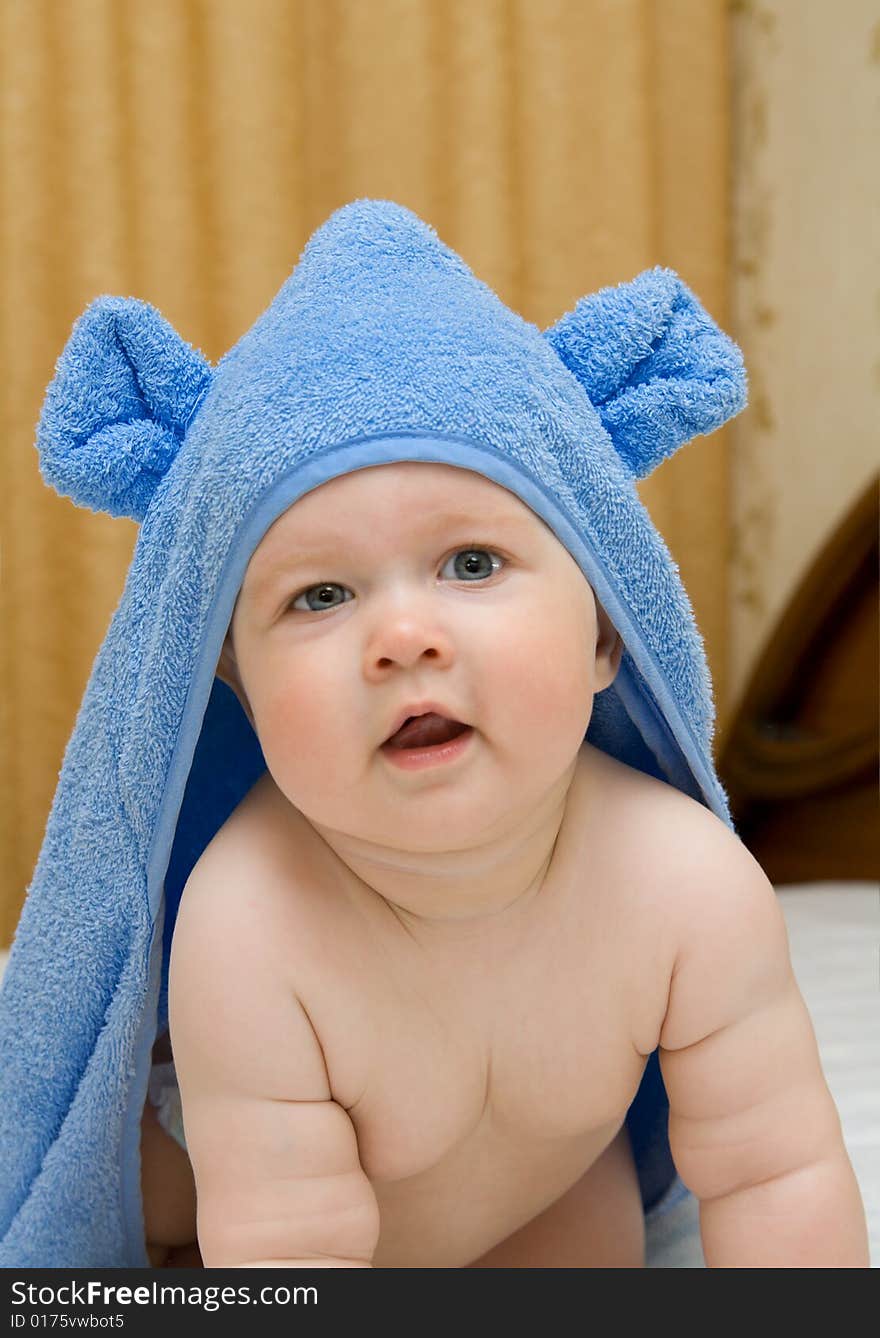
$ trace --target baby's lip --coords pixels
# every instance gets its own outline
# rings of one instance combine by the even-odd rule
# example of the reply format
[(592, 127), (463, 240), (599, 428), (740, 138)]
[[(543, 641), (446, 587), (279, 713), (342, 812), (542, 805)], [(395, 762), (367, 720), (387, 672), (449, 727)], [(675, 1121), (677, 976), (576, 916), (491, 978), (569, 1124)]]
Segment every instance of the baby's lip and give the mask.
[(449, 708), (439, 703), (422, 701), (409, 704), (401, 708), (394, 717), (390, 730), (383, 741), (382, 747), (387, 743), (410, 718), (422, 715), (433, 714), (443, 717), (456, 723), (467, 724), (463, 721)]

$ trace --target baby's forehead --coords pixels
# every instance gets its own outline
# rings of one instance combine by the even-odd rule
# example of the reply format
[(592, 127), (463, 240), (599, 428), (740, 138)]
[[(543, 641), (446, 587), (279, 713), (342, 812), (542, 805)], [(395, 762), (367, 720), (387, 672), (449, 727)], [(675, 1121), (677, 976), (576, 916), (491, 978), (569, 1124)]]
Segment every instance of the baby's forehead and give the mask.
[(543, 520), (512, 492), (475, 471), (430, 462), (396, 462), (388, 465), (374, 466), (334, 478), (300, 497), (274, 521), (251, 556), (248, 571), (257, 574), (295, 550), (330, 549), (345, 544), (357, 535), (381, 536), (403, 548), (436, 528), (439, 534), (447, 526), (474, 526), (473, 540), (478, 538), (482, 527), (507, 526), (513, 532), (556, 537)]

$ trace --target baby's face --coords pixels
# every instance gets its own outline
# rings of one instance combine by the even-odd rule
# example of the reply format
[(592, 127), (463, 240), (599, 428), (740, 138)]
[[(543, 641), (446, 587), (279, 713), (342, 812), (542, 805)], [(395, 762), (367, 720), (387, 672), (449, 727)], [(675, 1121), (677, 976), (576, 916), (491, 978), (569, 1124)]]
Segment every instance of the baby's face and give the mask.
[[(274, 781), (295, 807), (317, 825), (382, 844), (423, 851), (461, 848), (501, 829), (512, 811), (527, 812), (574, 763), (591, 717), (593, 694), (612, 682), (621, 654), (620, 642), (577, 565), (545, 524), (513, 494), (479, 474), (446, 465), (408, 462), (366, 468), (330, 481), (302, 497), (272, 525), (250, 560), (217, 672), (235, 688), (253, 723)], [(382, 749), (401, 711), (422, 699), (442, 704), (452, 718), (472, 726), (474, 732), (460, 757), (448, 764), (412, 772), (395, 767)]]

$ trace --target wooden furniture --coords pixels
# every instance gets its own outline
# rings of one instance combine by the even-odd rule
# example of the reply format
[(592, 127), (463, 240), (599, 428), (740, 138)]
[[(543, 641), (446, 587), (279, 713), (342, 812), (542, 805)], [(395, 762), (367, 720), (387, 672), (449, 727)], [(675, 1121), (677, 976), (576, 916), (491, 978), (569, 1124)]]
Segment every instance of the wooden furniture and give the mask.
[(875, 479), (857, 501), (810, 567), (794, 595), (757, 666), (717, 760), (718, 773), (727, 790), (737, 832), (774, 884), (832, 880), (880, 880), (880, 813), (878, 809), (878, 658), (878, 528), (880, 524), (880, 479)]

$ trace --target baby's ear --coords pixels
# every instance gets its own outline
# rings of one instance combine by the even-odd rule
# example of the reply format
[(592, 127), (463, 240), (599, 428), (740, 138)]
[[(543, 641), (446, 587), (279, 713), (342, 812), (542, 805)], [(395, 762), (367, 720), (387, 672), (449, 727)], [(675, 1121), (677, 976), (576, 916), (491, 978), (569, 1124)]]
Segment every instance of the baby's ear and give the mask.
[(720, 329), (673, 270), (656, 266), (631, 280), (580, 299), (576, 307), (543, 333), (562, 361), (582, 384), (623, 462), (635, 478), (643, 478), (676, 449), (695, 436), (711, 432), (746, 407), (748, 381), (739, 347)]
[(612, 683), (617, 675), (624, 647), (622, 639), (611, 620), (600, 604), (596, 600), (597, 629), (596, 660), (596, 672), (597, 678), (595, 692), (601, 691)]
[(232, 643), (231, 633), (227, 631), (214, 674), (231, 689), (237, 698), (252, 728), (256, 729), (254, 718), (249, 702), (242, 683)]
[(50, 486), (85, 508), (142, 521), (155, 491), (176, 456), (188, 428), (213, 378), (212, 368), (200, 352), (185, 342), (155, 308), (137, 299), (103, 296), (91, 303), (75, 323), (46, 392), (36, 435), (41, 475)]
[(227, 631), (214, 674), (235, 691), (241, 687), (236, 658), (233, 650), (231, 632)]

